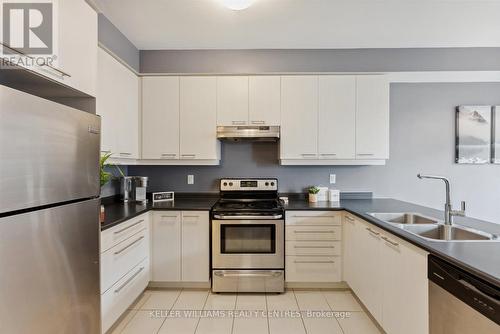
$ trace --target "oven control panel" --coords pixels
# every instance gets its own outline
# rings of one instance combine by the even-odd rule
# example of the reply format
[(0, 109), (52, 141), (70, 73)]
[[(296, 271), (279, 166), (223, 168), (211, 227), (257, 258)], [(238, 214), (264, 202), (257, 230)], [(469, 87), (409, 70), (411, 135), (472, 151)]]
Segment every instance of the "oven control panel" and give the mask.
[(220, 190), (223, 191), (278, 191), (278, 179), (220, 179)]

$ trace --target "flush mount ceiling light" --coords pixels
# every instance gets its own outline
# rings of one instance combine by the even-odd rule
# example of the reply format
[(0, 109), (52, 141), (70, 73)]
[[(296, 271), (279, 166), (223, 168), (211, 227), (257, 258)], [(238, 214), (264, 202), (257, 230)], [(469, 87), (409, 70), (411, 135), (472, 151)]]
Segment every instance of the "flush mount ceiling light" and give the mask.
[(229, 9), (234, 10), (243, 10), (248, 8), (254, 1), (255, 0), (220, 0), (223, 5)]

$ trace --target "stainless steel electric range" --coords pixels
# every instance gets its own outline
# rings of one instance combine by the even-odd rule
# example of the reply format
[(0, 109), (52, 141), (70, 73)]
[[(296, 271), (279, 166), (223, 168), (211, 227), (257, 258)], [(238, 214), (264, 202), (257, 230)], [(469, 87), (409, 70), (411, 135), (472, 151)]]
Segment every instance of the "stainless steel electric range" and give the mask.
[(212, 291), (217, 292), (284, 292), (284, 210), (278, 198), (278, 179), (246, 179), (220, 179), (220, 199), (212, 210)]

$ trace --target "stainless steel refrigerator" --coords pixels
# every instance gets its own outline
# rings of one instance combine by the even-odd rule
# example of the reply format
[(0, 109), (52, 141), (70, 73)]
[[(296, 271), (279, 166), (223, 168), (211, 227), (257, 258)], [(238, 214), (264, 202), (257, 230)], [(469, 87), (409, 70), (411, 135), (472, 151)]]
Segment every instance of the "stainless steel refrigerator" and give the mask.
[(0, 333), (18, 334), (31, 333), (78, 333), (87, 334), (100, 333), (99, 244), (100, 227), (99, 222), (99, 170), (100, 120), (97, 116), (0, 85)]

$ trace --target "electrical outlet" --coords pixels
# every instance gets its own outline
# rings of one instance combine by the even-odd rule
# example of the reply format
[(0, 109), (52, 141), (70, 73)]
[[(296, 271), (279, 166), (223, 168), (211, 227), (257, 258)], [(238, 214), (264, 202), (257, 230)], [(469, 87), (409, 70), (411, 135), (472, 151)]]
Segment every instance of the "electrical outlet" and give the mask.
[(330, 174), (330, 184), (335, 184), (336, 182), (336, 174)]
[(191, 185), (194, 184), (194, 175), (188, 175), (187, 178), (187, 184)]

